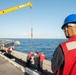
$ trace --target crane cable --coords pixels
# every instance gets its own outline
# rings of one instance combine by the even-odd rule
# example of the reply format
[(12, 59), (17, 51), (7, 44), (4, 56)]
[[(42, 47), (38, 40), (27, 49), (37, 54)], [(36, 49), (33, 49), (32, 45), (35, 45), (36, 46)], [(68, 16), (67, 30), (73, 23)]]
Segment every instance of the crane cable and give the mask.
[(31, 11), (31, 27), (30, 38), (30, 49), (33, 50), (33, 25), (32, 14), (32, 9)]
[(31, 39), (33, 39), (33, 27), (32, 16), (32, 9), (31, 11)]

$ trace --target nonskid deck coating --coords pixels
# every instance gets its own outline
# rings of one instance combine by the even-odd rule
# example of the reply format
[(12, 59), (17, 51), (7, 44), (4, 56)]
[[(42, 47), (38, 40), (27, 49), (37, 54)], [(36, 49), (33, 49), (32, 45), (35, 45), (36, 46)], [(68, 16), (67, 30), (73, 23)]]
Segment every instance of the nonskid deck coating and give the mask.
[(24, 73), (11, 64), (6, 60), (0, 56), (0, 75), (24, 75)]

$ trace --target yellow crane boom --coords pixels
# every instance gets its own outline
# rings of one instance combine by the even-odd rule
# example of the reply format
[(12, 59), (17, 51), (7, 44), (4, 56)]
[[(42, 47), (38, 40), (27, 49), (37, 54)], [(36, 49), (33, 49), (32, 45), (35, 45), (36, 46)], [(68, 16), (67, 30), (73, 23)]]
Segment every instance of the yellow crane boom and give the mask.
[(32, 7), (32, 5), (29, 1), (28, 3), (17, 6), (10, 8), (3, 10), (0, 11), (0, 15), (10, 12), (11, 12), (18, 9), (28, 6)]

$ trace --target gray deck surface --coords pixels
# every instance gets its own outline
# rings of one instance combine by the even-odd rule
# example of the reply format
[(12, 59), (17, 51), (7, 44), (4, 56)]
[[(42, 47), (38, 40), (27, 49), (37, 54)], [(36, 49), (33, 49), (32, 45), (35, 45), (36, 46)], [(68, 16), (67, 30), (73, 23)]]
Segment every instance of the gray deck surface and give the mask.
[(11, 64), (6, 60), (0, 56), (0, 75), (24, 75), (24, 73)]

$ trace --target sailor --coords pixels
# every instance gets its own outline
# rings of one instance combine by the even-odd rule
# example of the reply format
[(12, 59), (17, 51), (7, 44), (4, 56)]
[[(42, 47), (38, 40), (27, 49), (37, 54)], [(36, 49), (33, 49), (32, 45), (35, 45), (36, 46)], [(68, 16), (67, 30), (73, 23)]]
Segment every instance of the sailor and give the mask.
[(36, 50), (36, 54), (39, 54), (38, 50), (37, 52)]
[(34, 53), (35, 52), (29, 52), (27, 56), (27, 62), (26, 66), (30, 66), (32, 57)]
[(34, 58), (34, 64), (36, 69), (38, 69), (38, 62), (39, 56), (38, 55), (38, 51), (37, 51), (33, 54)]
[(8, 54), (11, 54), (11, 50), (12, 51), (10, 46), (8, 46), (7, 51)]
[(43, 70), (43, 62), (45, 58), (45, 55), (43, 53), (43, 52), (37, 55), (39, 55), (38, 67), (38, 71), (42, 72)]
[(68, 38), (68, 40), (66, 40), (66, 41), (59, 44), (55, 51), (53, 55), (53, 57), (51, 61), (51, 73), (55, 74), (56, 75), (76, 75), (76, 14), (72, 14), (68, 16), (67, 16), (64, 21), (64, 23), (62, 27), (63, 30), (65, 34), (66, 38)]

